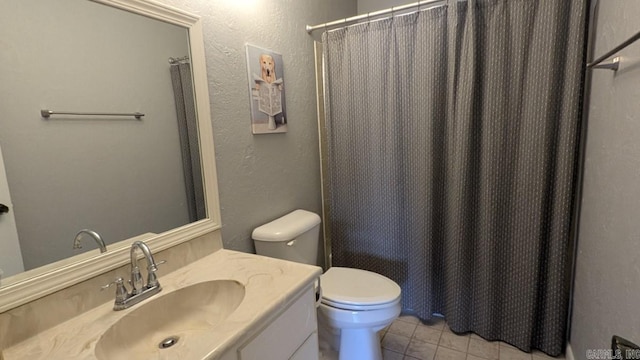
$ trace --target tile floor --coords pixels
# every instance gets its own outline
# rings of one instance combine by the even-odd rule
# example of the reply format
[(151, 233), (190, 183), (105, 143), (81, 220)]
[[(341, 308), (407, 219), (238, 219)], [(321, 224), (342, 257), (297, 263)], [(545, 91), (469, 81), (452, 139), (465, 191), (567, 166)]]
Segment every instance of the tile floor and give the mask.
[(499, 341), (489, 342), (474, 334), (457, 335), (450, 331), (444, 320), (438, 319), (427, 325), (420, 322), (417, 318), (410, 316), (401, 316), (386, 329), (381, 331), (383, 354), (384, 360), (530, 360), (563, 359), (551, 357), (541, 352), (526, 353), (508, 344)]

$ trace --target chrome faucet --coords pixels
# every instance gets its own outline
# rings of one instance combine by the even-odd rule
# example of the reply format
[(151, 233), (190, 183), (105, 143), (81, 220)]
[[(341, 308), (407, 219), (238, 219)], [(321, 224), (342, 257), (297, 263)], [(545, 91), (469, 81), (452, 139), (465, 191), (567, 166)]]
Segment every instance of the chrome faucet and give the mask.
[(96, 232), (92, 230), (88, 229), (82, 229), (77, 233), (75, 238), (74, 240), (73, 249), (81, 249), (82, 247), (80, 240), (82, 238), (83, 234), (87, 234), (91, 236), (98, 245), (101, 253), (105, 253), (107, 250), (105, 243), (100, 235)]
[[(156, 276), (157, 266), (166, 262), (164, 260), (156, 263), (150, 250), (147, 244), (141, 241), (136, 241), (131, 246), (130, 254), (131, 276), (130, 284), (132, 288), (131, 292), (128, 292), (122, 278), (118, 278), (113, 282), (102, 287), (104, 290), (112, 285), (116, 285), (116, 297), (114, 305), (114, 310), (122, 310), (130, 307), (160, 292), (162, 288), (161, 287)], [(147, 284), (145, 285), (138, 265), (137, 254), (139, 248), (145, 257), (147, 264)]]
[(155, 272), (157, 271), (157, 265), (147, 244), (141, 241), (137, 241), (132, 244), (130, 252), (131, 278), (132, 292), (133, 296), (144, 291), (144, 284), (138, 264), (137, 255), (137, 249), (141, 250), (147, 262), (147, 283), (146, 288), (154, 287), (159, 285)]

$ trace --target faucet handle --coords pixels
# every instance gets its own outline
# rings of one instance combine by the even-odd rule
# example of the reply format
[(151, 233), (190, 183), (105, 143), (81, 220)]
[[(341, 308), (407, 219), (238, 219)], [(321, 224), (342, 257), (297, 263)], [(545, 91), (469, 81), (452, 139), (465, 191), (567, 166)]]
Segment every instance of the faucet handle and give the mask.
[(105, 285), (101, 286), (101, 291), (105, 290), (112, 286), (113, 285), (119, 285), (124, 283), (124, 282), (123, 278), (119, 277), (115, 279), (113, 279), (115, 280)]
[(123, 278), (119, 277), (114, 280), (114, 281), (107, 284), (101, 287), (101, 291), (105, 290), (112, 286), (112, 285), (116, 285), (116, 300), (115, 298), (116, 303), (121, 302), (123, 302), (128, 297), (128, 293), (124, 284), (124, 282)]

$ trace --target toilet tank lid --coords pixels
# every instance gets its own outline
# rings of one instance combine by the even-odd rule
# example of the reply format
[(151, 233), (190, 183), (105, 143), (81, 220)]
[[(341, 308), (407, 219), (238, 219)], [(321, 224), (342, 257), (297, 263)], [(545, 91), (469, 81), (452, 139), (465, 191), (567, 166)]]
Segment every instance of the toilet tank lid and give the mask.
[(252, 237), (254, 240), (279, 242), (292, 240), (321, 223), (320, 217), (316, 213), (298, 209), (273, 221), (272, 221), (253, 230)]

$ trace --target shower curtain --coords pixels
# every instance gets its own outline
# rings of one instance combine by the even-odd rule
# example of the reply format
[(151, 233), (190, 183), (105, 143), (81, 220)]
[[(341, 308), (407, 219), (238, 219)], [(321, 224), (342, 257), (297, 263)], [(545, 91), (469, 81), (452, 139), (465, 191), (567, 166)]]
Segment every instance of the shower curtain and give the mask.
[(463, 2), (451, 1), (448, 5), (411, 14), (330, 31), (323, 35), (328, 187), (328, 233), (332, 247), (333, 265), (366, 269), (386, 275), (401, 284), (403, 309), (427, 320), (435, 313), (443, 314), (454, 332), (474, 332), (489, 340), (503, 340), (529, 352), (534, 347), (555, 356), (564, 351), (571, 266), (570, 226), (581, 99), (585, 2), (581, 0), (482, 0)]
[(190, 223), (206, 218), (206, 209), (205, 205), (202, 173), (202, 169), (200, 163), (197, 118), (193, 89), (192, 76), (189, 63), (180, 62), (170, 65), (170, 70), (173, 87), (183, 163), (183, 169)]

